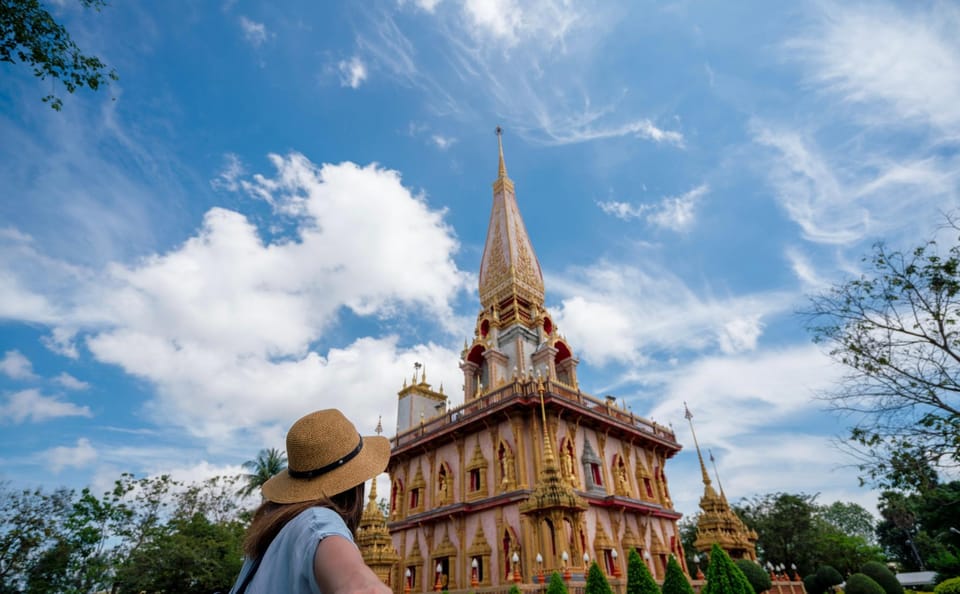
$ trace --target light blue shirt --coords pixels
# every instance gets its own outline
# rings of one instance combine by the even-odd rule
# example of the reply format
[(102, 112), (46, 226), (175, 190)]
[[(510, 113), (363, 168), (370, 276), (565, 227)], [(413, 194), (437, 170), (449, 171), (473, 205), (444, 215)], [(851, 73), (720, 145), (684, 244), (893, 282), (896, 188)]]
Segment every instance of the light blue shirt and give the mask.
[[(268, 547), (258, 568), (246, 590), (246, 594), (271, 594), (280, 593), (303, 594), (322, 594), (316, 582), (313, 563), (318, 544), (329, 535), (339, 535), (353, 542), (353, 537), (340, 515), (328, 508), (312, 507), (301, 513), (283, 527)], [(239, 576), (229, 594), (234, 594), (253, 567), (252, 559), (245, 559)]]

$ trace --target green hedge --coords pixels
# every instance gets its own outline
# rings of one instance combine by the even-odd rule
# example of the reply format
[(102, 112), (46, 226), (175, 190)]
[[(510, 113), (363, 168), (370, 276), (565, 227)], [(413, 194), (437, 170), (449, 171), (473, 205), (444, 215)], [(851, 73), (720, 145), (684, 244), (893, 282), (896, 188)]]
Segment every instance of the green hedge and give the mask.
[(694, 594), (694, 591), (676, 558), (672, 554), (668, 561), (665, 578), (662, 587), (662, 594)]
[(870, 577), (862, 573), (856, 573), (847, 578), (845, 586), (845, 594), (885, 594), (882, 586)]
[(546, 592), (546, 594), (568, 594), (568, 589), (560, 573), (555, 571), (551, 575)]
[(627, 582), (626, 594), (660, 594), (660, 588), (654, 580), (646, 564), (641, 558), (636, 549), (632, 549), (628, 555)]
[(868, 562), (862, 566), (860, 572), (877, 582), (884, 590), (886, 594), (904, 594), (903, 588), (893, 573), (884, 565), (878, 562)]
[(706, 577), (707, 582), (700, 594), (754, 594), (753, 589), (745, 575), (732, 561), (726, 552), (715, 543), (711, 550), (708, 571)]
[(760, 594), (770, 589), (772, 585), (770, 575), (755, 561), (748, 559), (737, 559), (735, 564), (744, 574), (752, 587), (755, 594)]
[(934, 589), (934, 594), (960, 594), (960, 577), (954, 577), (946, 580), (937, 585)]

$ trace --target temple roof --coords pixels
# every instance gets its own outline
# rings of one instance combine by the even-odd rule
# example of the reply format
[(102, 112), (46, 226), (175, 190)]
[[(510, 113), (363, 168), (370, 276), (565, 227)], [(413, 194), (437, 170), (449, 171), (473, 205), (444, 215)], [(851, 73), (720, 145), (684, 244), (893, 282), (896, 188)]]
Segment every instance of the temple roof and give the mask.
[(516, 201), (513, 183), (507, 175), (502, 146), (502, 130), (497, 127), (499, 154), (498, 178), (493, 185), (493, 202), (486, 240), (480, 267), (479, 284), (480, 301), (484, 309), (495, 306), (512, 297), (521, 299), (528, 304), (542, 306), (544, 301), (544, 285), (541, 269), (527, 232)]

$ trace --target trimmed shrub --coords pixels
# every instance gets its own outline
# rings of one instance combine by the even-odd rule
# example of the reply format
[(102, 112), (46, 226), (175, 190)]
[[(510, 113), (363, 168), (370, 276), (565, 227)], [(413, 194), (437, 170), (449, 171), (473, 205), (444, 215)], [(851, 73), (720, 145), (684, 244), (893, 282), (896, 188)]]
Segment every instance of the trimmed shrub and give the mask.
[(662, 594), (694, 594), (694, 591), (679, 563), (672, 554), (668, 561), (665, 577), (662, 587)]
[(752, 587), (755, 594), (759, 594), (770, 589), (772, 585), (770, 575), (755, 561), (748, 559), (737, 559), (735, 564), (744, 574)]
[(884, 589), (874, 580), (868, 576), (862, 573), (856, 573), (847, 578), (845, 588), (845, 594), (884, 594)]
[(804, 588), (807, 594), (822, 594), (825, 592), (825, 588), (821, 584), (815, 572), (806, 576), (803, 579)]
[(823, 594), (832, 589), (832, 587), (840, 584), (844, 582), (842, 575), (834, 567), (827, 565), (823, 565), (818, 568), (816, 572), (807, 576), (803, 580), (804, 586), (807, 594)]
[(903, 588), (893, 573), (883, 564), (875, 561), (865, 563), (861, 568), (860, 572), (868, 576), (880, 585), (884, 590), (886, 594), (904, 594)]
[(546, 593), (547, 594), (568, 594), (568, 589), (560, 573), (555, 571), (551, 574)]
[(636, 549), (631, 549), (628, 555), (627, 580), (626, 594), (660, 594), (660, 588), (654, 580), (646, 564), (641, 558)]
[(946, 580), (937, 585), (934, 589), (934, 594), (960, 594), (960, 577), (954, 577)]
[(519, 588), (516, 584), (513, 584), (508, 591), (508, 594), (521, 594), (521, 592)]
[(726, 552), (715, 543), (711, 550), (708, 571), (706, 577), (707, 582), (700, 594), (754, 594), (753, 589), (743, 572), (734, 564)]
[(612, 589), (605, 575), (596, 562), (592, 562), (588, 571), (585, 586), (585, 594), (613, 594)]

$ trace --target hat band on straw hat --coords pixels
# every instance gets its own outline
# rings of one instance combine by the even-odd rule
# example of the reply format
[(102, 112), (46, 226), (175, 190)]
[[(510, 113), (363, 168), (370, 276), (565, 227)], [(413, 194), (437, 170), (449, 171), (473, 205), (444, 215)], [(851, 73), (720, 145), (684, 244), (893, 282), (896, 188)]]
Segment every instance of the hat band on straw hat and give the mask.
[(359, 444), (355, 449), (341, 458), (331, 463), (316, 469), (303, 471), (288, 469), (288, 473), (290, 477), (300, 479), (308, 479), (317, 477), (336, 469), (359, 455), (363, 447), (363, 437), (358, 435), (359, 439)]

